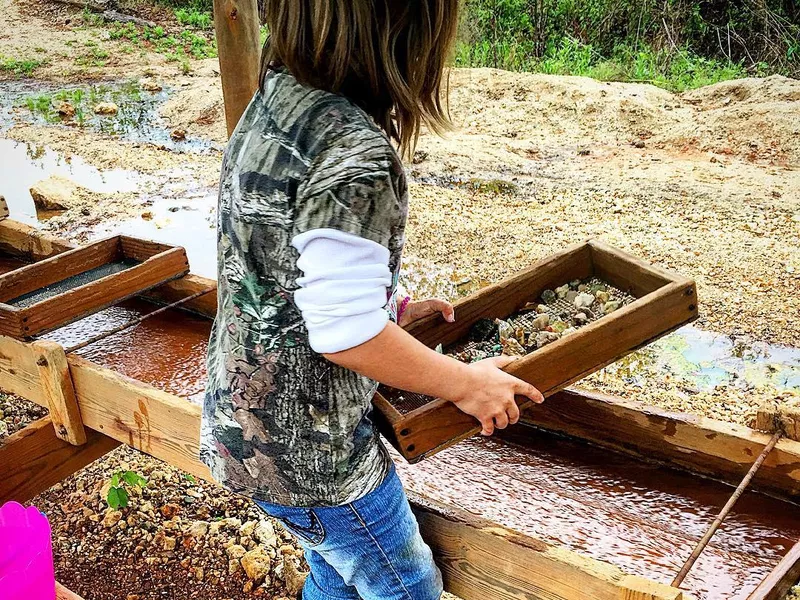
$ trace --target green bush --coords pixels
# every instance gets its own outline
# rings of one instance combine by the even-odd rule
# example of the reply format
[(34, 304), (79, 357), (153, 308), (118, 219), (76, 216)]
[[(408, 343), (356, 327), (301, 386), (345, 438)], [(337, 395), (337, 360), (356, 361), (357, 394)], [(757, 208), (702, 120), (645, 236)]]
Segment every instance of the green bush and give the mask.
[(753, 0), (690, 2), (683, 0), (521, 0), (466, 0), (454, 59), (458, 66), (487, 66), (516, 70), (529, 70), (557, 74), (587, 75), (606, 80), (649, 81), (668, 88), (681, 90), (751, 73), (762, 75), (772, 73), (800, 76), (800, 4), (791, 0), (767, 0), (757, 3)]

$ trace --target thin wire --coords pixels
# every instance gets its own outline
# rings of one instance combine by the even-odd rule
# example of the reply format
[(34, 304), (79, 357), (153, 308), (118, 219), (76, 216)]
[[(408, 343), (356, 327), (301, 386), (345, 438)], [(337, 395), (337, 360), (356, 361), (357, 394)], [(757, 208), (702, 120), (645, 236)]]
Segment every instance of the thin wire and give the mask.
[(139, 317), (115, 328), (87, 339), (80, 343), (65, 349), (65, 353), (71, 353), (120, 332), (139, 324), (151, 317), (177, 307), (216, 290), (216, 286), (214, 286), (195, 293), (180, 300), (160, 308), (145, 315)]
[(777, 431), (764, 448), (726, 504), (712, 523), (707, 532), (695, 547), (689, 558), (671, 584), (672, 587), (679, 587), (682, 583), (695, 563), (736, 503), (742, 495), (769, 454), (783, 435), (783, 431)]

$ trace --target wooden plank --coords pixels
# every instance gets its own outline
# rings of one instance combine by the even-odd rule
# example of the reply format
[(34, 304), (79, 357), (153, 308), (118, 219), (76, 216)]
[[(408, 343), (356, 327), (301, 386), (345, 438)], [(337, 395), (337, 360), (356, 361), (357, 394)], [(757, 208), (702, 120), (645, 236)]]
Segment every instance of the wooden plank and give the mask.
[(219, 58), (228, 135), (232, 134), (240, 118), (253, 96), (258, 86), (260, 57), (260, 21), (256, 0), (213, 0), (214, 22)]
[[(695, 284), (669, 284), (590, 324), (576, 332), (514, 362), (507, 368), (508, 372), (534, 385), (547, 397), (555, 392), (679, 327), (697, 316)], [(481, 427), (474, 418), (460, 411), (453, 403), (438, 398), (424, 406), (409, 412), (399, 419), (388, 419), (391, 425), (381, 424), (383, 432), (394, 432), (391, 440), (407, 460), (415, 462), (479, 432)], [(528, 406), (528, 401), (518, 400), (522, 407)], [(379, 410), (376, 416), (380, 422), (382, 415)]]
[(39, 260), (73, 249), (74, 246), (61, 239), (36, 229), (26, 224), (10, 219), (0, 220), (0, 251), (32, 261)]
[(39, 341), (32, 344), (32, 349), (35, 354), (44, 396), (48, 399), (49, 416), (54, 425), (57, 437), (73, 445), (81, 445), (86, 443), (87, 438), (77, 402), (66, 356), (63, 348), (58, 343), (47, 341)]
[(112, 370), (104, 368), (78, 356), (69, 355), (68, 360), (78, 401), (85, 426), (100, 432), (141, 451), (158, 457), (181, 469), (207, 479), (209, 478), (208, 470), (199, 460), (199, 443), (201, 408), (184, 399), (122, 375)]
[[(769, 440), (770, 435), (743, 426), (689, 414), (677, 413), (598, 393), (573, 388), (555, 394), (546, 402), (523, 411), (521, 423), (576, 437), (632, 455), (652, 458), (697, 473), (737, 485)], [(754, 479), (754, 487), (781, 496), (800, 497), (800, 443), (784, 438), (770, 454)]]
[(56, 581), (56, 600), (83, 600), (82, 598), (73, 592), (72, 592)]
[(148, 240), (135, 238), (128, 236), (119, 236), (119, 241), (124, 257), (143, 262), (157, 255), (173, 250), (175, 246), (164, 243)]
[(81, 446), (74, 446), (56, 437), (52, 422), (48, 416), (31, 424), (0, 442), (0, 504), (10, 500), (25, 502), (67, 477), (71, 475), (118, 446), (118, 442), (96, 432), (89, 432), (87, 442)]
[(48, 401), (44, 393), (36, 357), (30, 346), (23, 342), (4, 336), (0, 336), (0, 390), (25, 398), (47, 408)]
[[(140, 294), (142, 298), (162, 304), (170, 304), (213, 286), (217, 286), (216, 280), (190, 274), (183, 277), (164, 284)], [(217, 305), (217, 294), (209, 293), (180, 306), (182, 310), (187, 310), (211, 318), (216, 317)]]
[(771, 432), (778, 430), (782, 431), (785, 437), (793, 440), (800, 441), (800, 407), (796, 407), (785, 405), (779, 405), (774, 407), (758, 409), (755, 428), (761, 430)]
[(120, 253), (119, 238), (112, 237), (38, 261), (16, 270), (0, 275), (0, 302), (6, 302), (10, 300), (111, 262), (117, 259)]
[(690, 283), (690, 280), (670, 273), (635, 256), (596, 240), (590, 240), (589, 244), (592, 254), (592, 260), (595, 274), (601, 279), (620, 289), (628, 292), (637, 297), (641, 297), (673, 282)]
[(411, 491), (409, 495), (424, 539), (430, 546), (443, 575), (446, 590), (466, 600), (478, 599), (507, 600), (533, 599), (550, 600), (688, 600), (689, 596), (681, 590), (640, 577), (629, 575), (616, 567), (517, 533), (467, 512), (437, 503)]
[(748, 598), (748, 600), (782, 600), (789, 590), (800, 581), (800, 542), (798, 542), (789, 551), (775, 568), (759, 585), (756, 589)]

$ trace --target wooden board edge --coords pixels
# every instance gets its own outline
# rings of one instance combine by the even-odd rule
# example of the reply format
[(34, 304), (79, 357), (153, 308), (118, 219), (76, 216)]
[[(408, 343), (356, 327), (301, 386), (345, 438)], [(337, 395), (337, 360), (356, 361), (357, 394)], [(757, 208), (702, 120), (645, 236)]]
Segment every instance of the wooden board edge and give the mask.
[(747, 600), (782, 600), (789, 590), (800, 581), (800, 541), (789, 550), (789, 551), (774, 569), (765, 578), (753, 592), (748, 596)]
[(40, 260), (73, 249), (75, 246), (57, 237), (37, 229), (24, 223), (8, 218), (0, 222), (0, 250), (7, 252), (12, 255), (33, 261)]
[[(770, 439), (770, 435), (744, 426), (699, 416), (673, 412), (608, 395), (571, 387), (554, 395), (543, 404), (523, 411), (521, 423), (553, 432), (567, 435), (634, 456), (656, 460), (674, 467), (733, 484), (737, 484)], [(800, 442), (784, 438), (777, 445), (755, 477), (753, 488), (783, 498), (794, 500), (800, 495)]]
[(622, 289), (630, 289), (637, 297), (654, 291), (659, 288), (672, 283), (686, 284), (694, 282), (689, 278), (674, 273), (618, 248), (596, 239), (591, 239), (588, 243), (592, 251), (593, 263), (597, 271), (606, 277), (608, 282)]
[(439, 503), (415, 492), (408, 492), (409, 498), (419, 523), (422, 535), (431, 548), (442, 571), (446, 589), (466, 600), (517, 600), (521, 598), (546, 598), (554, 600), (618, 600), (625, 599), (656, 600), (690, 600), (685, 592), (643, 577), (632, 576), (612, 565), (516, 532), (457, 508)]
[(81, 446), (74, 446), (56, 437), (55, 430), (49, 417), (45, 417), (30, 424), (25, 428), (0, 442), (0, 504), (12, 500), (22, 503), (27, 501), (119, 446), (117, 441), (96, 432), (89, 432), (86, 443)]

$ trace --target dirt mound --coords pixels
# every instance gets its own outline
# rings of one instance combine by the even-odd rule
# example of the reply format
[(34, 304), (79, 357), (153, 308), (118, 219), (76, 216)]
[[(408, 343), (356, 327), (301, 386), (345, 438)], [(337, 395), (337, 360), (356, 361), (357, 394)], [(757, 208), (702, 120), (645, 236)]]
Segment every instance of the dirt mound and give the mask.
[(470, 133), (482, 133), (549, 143), (556, 139), (562, 144), (613, 143), (628, 143), (636, 139), (647, 138), (674, 127), (683, 119), (684, 103), (672, 93), (653, 86), (634, 84), (601, 82), (588, 78), (515, 73), (491, 69), (455, 69), (451, 76), (451, 111), (457, 124)]
[(720, 83), (683, 94), (683, 100), (695, 106), (694, 130), (684, 126), (674, 141), (681, 140), (700, 149), (721, 154), (735, 155), (751, 161), (767, 161), (774, 164), (800, 165), (800, 81), (776, 75), (763, 79), (751, 78)]

